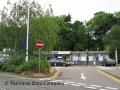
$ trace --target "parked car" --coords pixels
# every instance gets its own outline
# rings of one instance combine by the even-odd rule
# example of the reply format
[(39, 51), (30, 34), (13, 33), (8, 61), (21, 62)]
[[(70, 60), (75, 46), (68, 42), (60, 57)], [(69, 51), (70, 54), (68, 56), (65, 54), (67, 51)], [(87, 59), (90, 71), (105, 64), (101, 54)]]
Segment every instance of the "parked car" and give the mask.
[(104, 59), (102, 63), (103, 66), (116, 66), (116, 61), (112, 59), (108, 58), (104, 58)]
[(70, 65), (70, 62), (67, 62), (61, 59), (53, 58), (55, 59), (52, 59), (48, 60), (48, 63), (52, 66), (64, 66), (65, 67)]

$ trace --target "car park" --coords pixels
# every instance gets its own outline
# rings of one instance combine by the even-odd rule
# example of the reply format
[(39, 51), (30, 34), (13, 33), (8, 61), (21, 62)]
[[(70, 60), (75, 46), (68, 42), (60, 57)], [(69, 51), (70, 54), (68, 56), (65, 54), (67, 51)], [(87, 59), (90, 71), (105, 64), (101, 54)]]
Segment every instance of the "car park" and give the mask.
[(65, 61), (61, 59), (53, 58), (55, 59), (52, 59), (48, 60), (48, 63), (52, 66), (62, 66), (66, 67), (71, 65), (70, 62)]

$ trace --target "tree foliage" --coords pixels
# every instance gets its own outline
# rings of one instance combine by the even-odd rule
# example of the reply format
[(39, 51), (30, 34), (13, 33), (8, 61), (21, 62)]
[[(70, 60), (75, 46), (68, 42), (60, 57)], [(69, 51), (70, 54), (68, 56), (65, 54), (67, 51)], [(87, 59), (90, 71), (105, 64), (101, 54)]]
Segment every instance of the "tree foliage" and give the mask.
[(91, 34), (91, 38), (93, 38), (95, 42), (98, 42), (97, 46), (94, 48), (100, 48), (100, 50), (103, 50), (104, 48), (103, 38), (106, 34), (111, 28), (113, 26), (117, 24), (120, 24), (119, 22), (120, 20), (119, 18), (110, 13), (106, 13), (101, 11), (102, 12), (99, 12), (95, 13), (94, 17), (88, 22), (87, 23), (88, 30)]
[(104, 39), (105, 43), (105, 44), (107, 47), (109, 51), (110, 56), (113, 58), (114, 58), (115, 54), (115, 50), (117, 47), (118, 51), (118, 58), (120, 63), (120, 55), (119, 57), (120, 53), (120, 25), (116, 25), (112, 27), (110, 31)]
[[(110, 39), (114, 36), (119, 39), (119, 35), (110, 34), (114, 31), (117, 30), (114, 26), (115, 25), (119, 25), (120, 23), (120, 12), (111, 13), (107, 13), (102, 11), (95, 13), (94, 17), (89, 21), (85, 23), (84, 23), (80, 21), (71, 22), (71, 14), (59, 16), (54, 16), (53, 12), (52, 7), (50, 4), (49, 7), (45, 12), (42, 8), (37, 2), (33, 1), (30, 5), (30, 19), (29, 48), (30, 52), (32, 52), (36, 50), (35, 46), (36, 40), (41, 39), (45, 42), (45, 46), (44, 50), (70, 50), (72, 51), (77, 50), (84, 51), (88, 49), (89, 50), (97, 50), (98, 47), (99, 49), (100, 50), (104, 50), (106, 45), (111, 45), (111, 47), (116, 47), (112, 45), (118, 45), (119, 47), (117, 39)], [(13, 7), (9, 1), (7, 6), (11, 6), (11, 12), (6, 6), (3, 10), (1, 15), (0, 30), (0, 42), (1, 40), (0, 49), (1, 50), (4, 48), (11, 48), (15, 50), (25, 50), (26, 42), (26, 33), (27, 25), (26, 27), (27, 21), (27, 12), (28, 2), (24, 0), (20, 0), (19, 3), (14, 3)], [(108, 35), (106, 33), (110, 32)], [(114, 29), (115, 28), (115, 30), (111, 30)], [(115, 31), (118, 32), (120, 31)], [(104, 40), (105, 42), (102, 41)]]
[(54, 18), (53, 18), (49, 16), (40, 16), (42, 17), (37, 17), (33, 18), (33, 19), (30, 25), (30, 46), (32, 50), (32, 48), (35, 49), (35, 45), (36, 41), (40, 39), (44, 41), (45, 43), (45, 48), (44, 49), (48, 51), (50, 50), (54, 50), (55, 45), (56, 46), (58, 39), (57, 32), (58, 34), (59, 29), (58, 25), (55, 23)]
[[(9, 14), (9, 9), (6, 7), (3, 9), (1, 19), (2, 20), (0, 24), (0, 40), (1, 42), (0, 47), (1, 51), (3, 48), (10, 48), (16, 50), (25, 50), (26, 43), (26, 39), (27, 21), (27, 14), (28, 2), (24, 0), (20, 0), (19, 2), (14, 3), (13, 7), (11, 7), (11, 10)], [(59, 28), (57, 26), (52, 18), (53, 17), (51, 5), (46, 11), (43, 11), (42, 7), (36, 2), (34, 1), (29, 5), (30, 7), (30, 40), (30, 47), (29, 45), (31, 52), (34, 49), (35, 45), (35, 40), (38, 39), (43, 39), (44, 42), (45, 40), (46, 45), (46, 49), (49, 50), (53, 49), (54, 46), (57, 41), (57, 32)], [(12, 6), (9, 1), (9, 6)]]

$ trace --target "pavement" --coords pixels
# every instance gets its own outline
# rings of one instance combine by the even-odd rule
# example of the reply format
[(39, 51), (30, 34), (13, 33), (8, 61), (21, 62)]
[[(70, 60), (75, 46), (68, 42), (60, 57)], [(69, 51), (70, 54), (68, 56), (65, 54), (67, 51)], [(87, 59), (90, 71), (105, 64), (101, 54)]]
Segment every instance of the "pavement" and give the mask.
[[(59, 71), (58, 67), (52, 67), (51, 70), (51, 75), (45, 76), (47, 75), (41, 75), (39, 79), (42, 80), (51, 80), (55, 78), (57, 78), (58, 74), (59, 76), (60, 70)], [(37, 78), (39, 77), (30, 77), (26, 75), (17, 74), (13, 73), (5, 72), (0, 71), (0, 75), (9, 76), (7, 77), (18, 78), (31, 80), (30, 79), (32, 80)]]
[(114, 77), (118, 79), (120, 79), (120, 67), (107, 67), (101, 66), (97, 66), (97, 68), (98, 68), (102, 71), (108, 74), (113, 76)]

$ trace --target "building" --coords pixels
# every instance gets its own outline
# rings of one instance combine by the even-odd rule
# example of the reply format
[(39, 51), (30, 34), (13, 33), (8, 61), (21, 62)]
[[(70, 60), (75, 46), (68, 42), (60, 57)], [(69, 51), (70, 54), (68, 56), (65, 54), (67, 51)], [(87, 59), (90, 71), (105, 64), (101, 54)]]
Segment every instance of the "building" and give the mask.
[(105, 55), (107, 54), (106, 51), (52, 51), (50, 52), (49, 53), (49, 59), (54, 58), (60, 58), (64, 60), (69, 61), (73, 64), (74, 64), (78, 65), (76, 64), (85, 65), (91, 65), (95, 64), (96, 65), (97, 64), (98, 65), (99, 63), (100, 65), (103, 60)]

